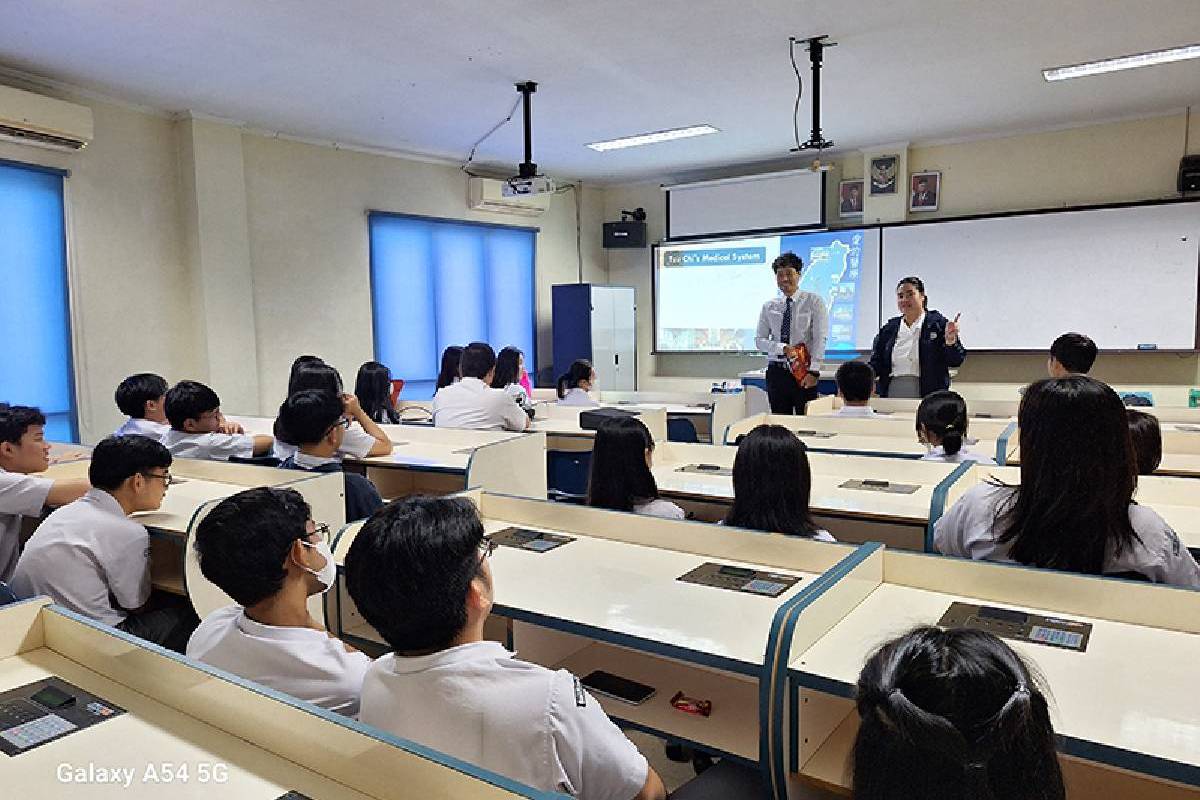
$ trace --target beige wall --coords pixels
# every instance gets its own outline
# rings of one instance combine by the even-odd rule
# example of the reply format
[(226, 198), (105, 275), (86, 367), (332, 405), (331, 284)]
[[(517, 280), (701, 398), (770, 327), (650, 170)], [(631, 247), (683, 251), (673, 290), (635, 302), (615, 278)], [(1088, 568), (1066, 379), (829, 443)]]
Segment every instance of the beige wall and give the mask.
[[(1038, 208), (1153, 199), (1174, 195), (1177, 169), (1184, 147), (1184, 114), (1179, 114), (1027, 135), (924, 147), (912, 146), (907, 153), (908, 171), (942, 170), (943, 184), (940, 211), (908, 216), (939, 217)], [(761, 357), (650, 355), (652, 338), (650, 249), (643, 251), (607, 251), (611, 282), (636, 286), (638, 293), (639, 389), (702, 389), (715, 380), (731, 379), (741, 371), (762, 367)], [(1125, 385), (1200, 385), (1200, 362), (1195, 355), (1155, 354), (1102, 355), (1095, 370), (1097, 377)], [(970, 356), (959, 373), (958, 382), (1023, 383), (1043, 373), (1043, 356), (977, 353)], [(646, 207), (651, 242), (664, 236), (662, 194), (656, 182), (608, 188), (605, 194), (606, 219), (617, 219), (621, 208)], [(830, 173), (830, 220), (837, 220), (832, 202), (838, 176), (863, 177), (863, 154), (847, 154)], [(1189, 150), (1200, 154), (1200, 136), (1192, 135)], [(1200, 112), (1192, 112), (1193, 131), (1200, 129)], [(970, 330), (964, 330), (964, 341), (970, 346)]]

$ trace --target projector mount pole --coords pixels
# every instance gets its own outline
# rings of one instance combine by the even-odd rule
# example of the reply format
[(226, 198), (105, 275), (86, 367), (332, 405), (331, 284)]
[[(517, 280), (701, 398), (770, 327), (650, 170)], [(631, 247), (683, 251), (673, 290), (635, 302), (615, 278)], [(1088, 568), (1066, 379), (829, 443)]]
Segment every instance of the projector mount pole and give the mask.
[(800, 145), (800, 150), (809, 150), (814, 149), (819, 151), (833, 147), (834, 142), (823, 138), (821, 127), (821, 76), (823, 53), (826, 47), (836, 46), (836, 43), (826, 42), (828, 35), (821, 35), (807, 39), (812, 74), (811, 85), (812, 107), (812, 128), (809, 140)]
[(530, 81), (516, 84), (516, 89), (522, 95), (524, 127), (524, 160), (519, 166), (519, 177), (526, 180), (537, 176), (537, 165), (532, 162), (532, 133), (531, 110), (531, 95), (537, 90), (537, 83)]

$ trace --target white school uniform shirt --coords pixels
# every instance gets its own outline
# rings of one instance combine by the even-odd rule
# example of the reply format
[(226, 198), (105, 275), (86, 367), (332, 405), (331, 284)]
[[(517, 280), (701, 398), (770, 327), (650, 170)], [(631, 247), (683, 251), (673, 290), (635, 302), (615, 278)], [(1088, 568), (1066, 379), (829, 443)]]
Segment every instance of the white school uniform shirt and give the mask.
[(52, 480), (25, 474), (8, 472), (0, 468), (0, 581), (9, 581), (18, 559), (21, 520), (23, 516), (37, 517), (41, 513), (53, 484)]
[(845, 405), (833, 415), (837, 417), (858, 418), (871, 418), (879, 416), (870, 406), (853, 406)]
[(140, 435), (160, 441), (170, 429), (170, 424), (160, 423), (143, 418), (129, 418), (114, 432), (114, 436), (129, 435)]
[(433, 400), (433, 418), (435, 427), (463, 428), (482, 430), (525, 430), (529, 418), (519, 405), (503, 389), (493, 389), (478, 378), (465, 377), (459, 381), (437, 391)]
[[(837, 540), (826, 529), (817, 529), (812, 532), (811, 537), (806, 537), (796, 534), (797, 538), (810, 538), (815, 541), (827, 543), (837, 543)], [(717, 525), (723, 526), (726, 525), (726, 520), (722, 519), (717, 522)], [(794, 535), (792, 534), (780, 534), (783, 535)]]
[(971, 451), (969, 447), (965, 445), (954, 455), (947, 455), (941, 445), (930, 448), (930, 452), (921, 458), (922, 461), (934, 461), (948, 463), (961, 463), (969, 461), (977, 463), (982, 466), (996, 466), (996, 462), (993, 458)]
[(357, 714), (363, 678), (372, 663), (370, 658), (361, 652), (348, 652), (343, 642), (315, 629), (266, 625), (249, 618), (241, 606), (231, 605), (210, 613), (191, 635), (185, 650), (188, 657), (346, 716)]
[(686, 520), (686, 515), (683, 509), (673, 502), (661, 498), (657, 498), (643, 502), (635, 502), (633, 506), (633, 513), (666, 519)]
[(564, 670), (554, 671), (517, 659), (497, 642), (483, 641), (456, 646), (427, 656), (401, 657), (390, 653), (377, 660), (362, 683), (361, 721), (545, 791), (560, 792), (586, 800), (631, 800), (641, 791), (648, 773), (648, 763), (574, 676)]
[(907, 324), (902, 315), (892, 353), (892, 377), (919, 377), (920, 373), (919, 356), (919, 344), (921, 331), (925, 320), (924, 311), (911, 327)]
[(246, 458), (254, 456), (254, 436), (243, 434), (204, 433), (189, 433), (171, 428), (160, 440), (175, 457), (222, 461), (226, 461), (233, 456)]
[(35, 531), (21, 555), (12, 578), (12, 590), (22, 599), (46, 594), (57, 603), (83, 615), (114, 627), (126, 619), (128, 612), (144, 605), (150, 597), (149, 537), (145, 527), (127, 516), (115, 498), (104, 490), (92, 488), (82, 497), (52, 512)]
[[(982, 483), (971, 488), (944, 514), (935, 527), (934, 542), (936, 550), (942, 554), (984, 560), (1012, 562), (1008, 555), (1009, 543), (998, 543), (997, 516), (1006, 512), (1011, 506), (1014, 499), (1012, 488)], [(1111, 553), (1106, 557), (1103, 569), (1106, 574), (1133, 572), (1143, 575), (1153, 582), (1200, 588), (1200, 568), (1169, 525), (1155, 512), (1147, 507), (1130, 503), (1129, 514), (1131, 523), (1140, 540), (1124, 550), (1119, 557)]]
[(567, 390), (564, 396), (557, 401), (558, 405), (562, 406), (581, 407), (599, 407), (601, 404), (594, 399), (584, 390), (578, 387)]
[(806, 344), (811, 358), (810, 370), (820, 372), (824, 358), (829, 328), (828, 312), (822, 299), (814, 293), (798, 290), (792, 297), (792, 312), (788, 342), (781, 341), (781, 329), (787, 298), (781, 294), (763, 304), (756, 329), (756, 347), (767, 355), (769, 362), (785, 363), (784, 345)]
[[(353, 421), (345, 431), (341, 445), (337, 448), (335, 461), (347, 456), (358, 459), (365, 458), (376, 443), (376, 439), (363, 428), (357, 421)], [(300, 450), (297, 446), (274, 439), (273, 455), (281, 461), (296, 455)]]

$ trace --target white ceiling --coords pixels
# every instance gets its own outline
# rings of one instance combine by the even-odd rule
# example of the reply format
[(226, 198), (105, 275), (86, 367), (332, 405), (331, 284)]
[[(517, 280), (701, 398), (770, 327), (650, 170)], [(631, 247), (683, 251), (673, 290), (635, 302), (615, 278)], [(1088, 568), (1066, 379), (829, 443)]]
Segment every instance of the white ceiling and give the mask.
[[(534, 100), (534, 159), (551, 174), (604, 181), (656, 178), (697, 169), (784, 157), (792, 143), (791, 115), (796, 83), (787, 59), (788, 37), (829, 33), (840, 44), (826, 55), (823, 131), (842, 150), (895, 141), (925, 141), (1013, 132), (1163, 112), (1200, 102), (1200, 60), (1054, 84), (1042, 81), (1040, 68), (1200, 41), (1200, 0), (756, 0), (281, 0), (122, 0), (1, 0), (0, 5), (0, 65), (166, 110), (203, 112), (290, 135), (462, 159), (474, 141), (506, 114), (516, 96), (513, 83), (527, 78), (541, 82)], [(586, 142), (698, 123), (714, 124), (721, 134), (607, 153), (587, 150)], [(520, 114), (481, 148), (477, 161), (512, 165), (521, 160)], [(801, 113), (801, 140), (808, 137), (807, 90)]]

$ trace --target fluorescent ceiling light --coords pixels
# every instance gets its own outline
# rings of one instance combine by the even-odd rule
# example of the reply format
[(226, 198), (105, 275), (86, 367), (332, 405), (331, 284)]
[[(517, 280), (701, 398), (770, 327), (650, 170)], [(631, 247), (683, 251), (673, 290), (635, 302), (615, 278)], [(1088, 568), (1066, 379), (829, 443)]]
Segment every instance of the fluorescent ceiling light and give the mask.
[(1046, 81), (1057, 81), (1136, 68), (1192, 59), (1200, 57), (1200, 44), (1192, 44), (1174, 48), (1118, 57), (1080, 64), (1044, 69), (1042, 73)]
[(666, 130), (605, 141), (590, 143), (585, 146), (600, 152), (611, 150), (644, 145), (716, 133), (720, 130), (710, 125), (699, 125), (689, 127)]

